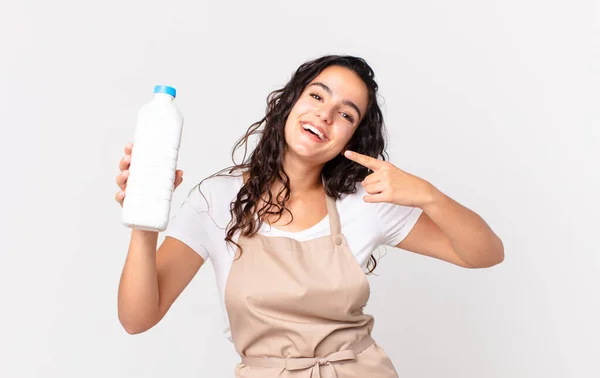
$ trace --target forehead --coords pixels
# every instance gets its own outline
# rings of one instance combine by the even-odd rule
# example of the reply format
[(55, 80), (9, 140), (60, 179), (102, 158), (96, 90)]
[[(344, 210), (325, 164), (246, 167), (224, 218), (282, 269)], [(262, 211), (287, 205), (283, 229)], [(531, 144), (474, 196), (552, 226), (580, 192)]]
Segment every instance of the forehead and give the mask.
[(368, 89), (366, 85), (358, 75), (353, 71), (347, 68), (339, 66), (331, 66), (326, 68), (313, 79), (309, 85), (316, 82), (320, 82), (328, 86), (333, 91), (333, 96), (342, 100), (348, 100), (354, 102), (359, 108), (363, 114), (365, 113), (368, 101)]

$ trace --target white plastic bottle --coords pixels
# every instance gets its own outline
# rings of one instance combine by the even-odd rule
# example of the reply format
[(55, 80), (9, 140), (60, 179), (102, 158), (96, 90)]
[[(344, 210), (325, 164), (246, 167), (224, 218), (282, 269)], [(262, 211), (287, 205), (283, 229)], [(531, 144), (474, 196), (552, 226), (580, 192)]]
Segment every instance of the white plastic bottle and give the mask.
[(164, 231), (168, 225), (180, 144), (183, 126), (183, 116), (175, 104), (176, 90), (170, 86), (157, 85), (154, 89), (154, 99), (139, 109), (133, 142), (133, 146), (125, 196), (122, 209), (122, 221), (127, 227), (150, 231)]

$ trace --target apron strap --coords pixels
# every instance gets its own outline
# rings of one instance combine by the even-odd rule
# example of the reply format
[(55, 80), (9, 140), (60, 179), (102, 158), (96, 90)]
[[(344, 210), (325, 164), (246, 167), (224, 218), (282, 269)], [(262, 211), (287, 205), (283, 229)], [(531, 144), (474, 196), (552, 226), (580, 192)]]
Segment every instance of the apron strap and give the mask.
[(264, 357), (256, 357), (242, 356), (242, 363), (249, 366), (268, 368), (278, 368), (288, 370), (303, 370), (313, 368), (319, 377), (319, 367), (325, 365), (332, 365), (332, 363), (347, 361), (354, 361), (357, 355), (365, 350), (375, 342), (371, 335), (367, 335), (362, 339), (354, 343), (349, 349), (336, 352), (323, 357), (307, 358), (286, 358)]
[[(332, 197), (326, 194), (326, 201), (329, 218), (330, 226), (330, 233), (332, 236), (341, 234), (341, 225), (338, 210), (337, 212), (336, 200)], [(322, 176), (323, 185), (325, 186), (325, 180)]]

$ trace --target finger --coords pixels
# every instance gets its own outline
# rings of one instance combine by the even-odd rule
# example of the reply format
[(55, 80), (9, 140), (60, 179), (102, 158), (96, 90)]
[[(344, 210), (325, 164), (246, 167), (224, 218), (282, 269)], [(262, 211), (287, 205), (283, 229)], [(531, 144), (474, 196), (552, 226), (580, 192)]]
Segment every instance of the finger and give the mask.
[(384, 202), (388, 202), (386, 198), (386, 194), (384, 193), (380, 193), (378, 194), (368, 195), (363, 197), (363, 199), (364, 201), (369, 203)]
[(128, 155), (124, 155), (121, 159), (119, 163), (119, 168), (121, 171), (126, 170), (129, 168), (131, 161), (131, 156), (130, 154)]
[(123, 205), (123, 200), (125, 196), (125, 192), (124, 191), (120, 191), (115, 194), (115, 199), (119, 204)]
[(344, 154), (347, 158), (353, 161), (374, 171), (375, 171), (382, 167), (384, 163), (384, 161), (379, 160), (369, 156), (357, 153), (353, 151), (347, 150)]
[(131, 154), (133, 146), (133, 143), (127, 143), (125, 146), (124, 151), (126, 155)]
[(377, 182), (381, 181), (381, 179), (380, 175), (377, 174), (377, 171), (366, 176), (364, 180), (362, 182), (363, 186), (369, 185)]
[(127, 182), (127, 180), (129, 176), (129, 172), (128, 170), (124, 170), (126, 171), (122, 171), (119, 175), (118, 174), (116, 180), (117, 184), (121, 190), (125, 190)]
[(382, 182), (378, 182), (367, 185), (364, 186), (367, 193), (372, 195), (381, 193), (385, 191), (386, 189), (386, 185)]
[(183, 171), (181, 170), (177, 170), (176, 172), (176, 176), (174, 184), (174, 188), (176, 188), (182, 183), (183, 179)]

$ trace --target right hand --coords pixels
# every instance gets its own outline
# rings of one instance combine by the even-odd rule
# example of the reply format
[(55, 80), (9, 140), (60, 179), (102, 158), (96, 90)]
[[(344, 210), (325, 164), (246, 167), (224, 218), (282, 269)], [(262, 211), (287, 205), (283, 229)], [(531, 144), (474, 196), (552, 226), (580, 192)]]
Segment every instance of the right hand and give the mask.
[[(129, 173), (129, 168), (131, 160), (131, 155), (133, 146), (132, 142), (125, 145), (125, 155), (121, 159), (119, 163), (120, 174), (117, 175), (116, 180), (117, 184), (120, 189), (115, 195), (116, 200), (122, 207), (125, 195), (127, 180)], [(178, 169), (177, 168), (174, 184), (174, 189), (176, 189), (181, 183), (183, 179), (183, 171)]]

